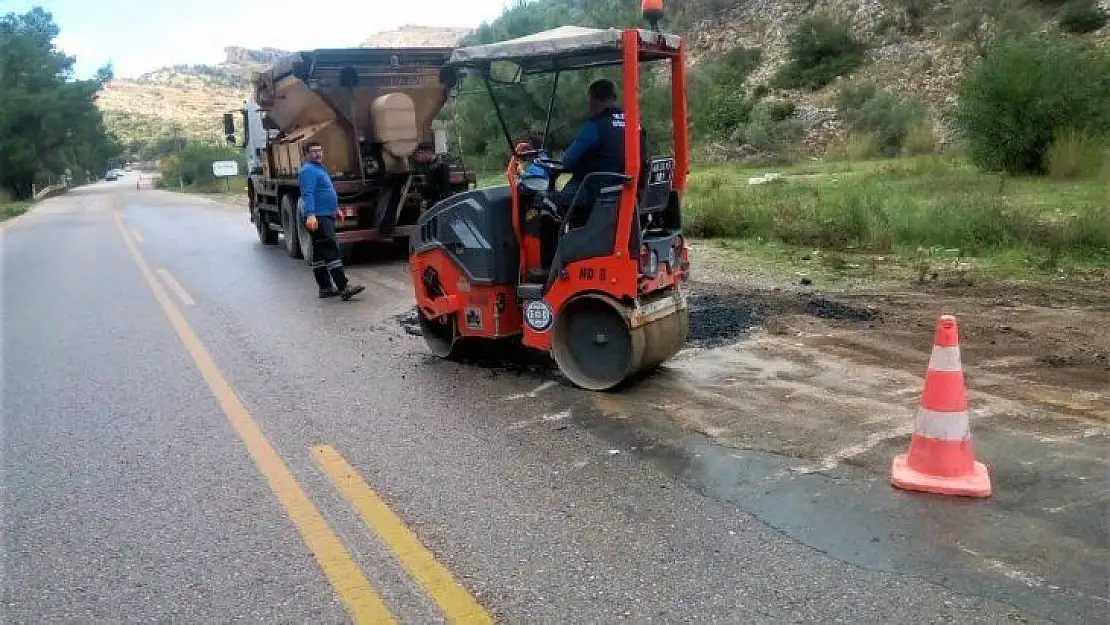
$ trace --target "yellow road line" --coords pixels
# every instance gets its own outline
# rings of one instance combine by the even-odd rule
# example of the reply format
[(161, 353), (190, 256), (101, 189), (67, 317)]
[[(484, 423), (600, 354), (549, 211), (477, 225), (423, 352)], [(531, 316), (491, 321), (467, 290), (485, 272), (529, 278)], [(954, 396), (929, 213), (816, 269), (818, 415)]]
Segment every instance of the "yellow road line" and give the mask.
[(224, 377), (183, 316), (141, 255), (116, 212), (114, 218), (134, 262), (215, 396), (261, 472), (267, 479), (272, 489), (356, 623), (395, 623), (395, 619), (301, 487), (278, 454), (269, 443), (230, 384)]
[(420, 541), (418, 537), (392, 511), (333, 447), (326, 445), (312, 447), (313, 457), (336, 486), (358, 511), (364, 522), (376, 532), (397, 557), (404, 568), (425, 589), (451, 623), (494, 623), (493, 619), (487, 612)]
[(195, 306), (195, 301), (166, 269), (161, 268), (156, 271), (166, 284), (186, 306)]
[(143, 239), (140, 232), (132, 227), (131, 231), (133, 236), (137, 243), (143, 244)]

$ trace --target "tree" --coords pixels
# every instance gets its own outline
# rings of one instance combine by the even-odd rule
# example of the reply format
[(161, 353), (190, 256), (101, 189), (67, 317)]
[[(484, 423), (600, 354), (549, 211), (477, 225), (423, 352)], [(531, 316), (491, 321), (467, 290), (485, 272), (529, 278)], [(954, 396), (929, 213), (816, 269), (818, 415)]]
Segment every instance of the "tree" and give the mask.
[(1110, 110), (1105, 106), (1110, 97), (1110, 51), (1057, 35), (1045, 35), (997, 40), (973, 66), (957, 89), (957, 103), (952, 112), (955, 128), (967, 142), (971, 159), (983, 170), (1041, 174), (1048, 169), (1048, 154), (1054, 143), (1068, 133), (1101, 139), (1110, 135)]
[(119, 143), (106, 132), (101, 114), (95, 104), (96, 93), (112, 78), (111, 66), (102, 67), (92, 79), (75, 81), (73, 74), (74, 57), (67, 56), (55, 47), (54, 42), (60, 32), (51, 14), (39, 6), (22, 15), (11, 13), (0, 16), (0, 186), (17, 199), (28, 199), (36, 181), (61, 174), (67, 169), (80, 176), (85, 170), (102, 171), (122, 152)]
[(1040, 20), (1029, 8), (1023, 0), (979, 0), (953, 3), (950, 36), (953, 40), (970, 42), (973, 52), (964, 58), (965, 66), (968, 66), (983, 55), (988, 46), (997, 39), (1024, 35), (1036, 30)]
[(849, 75), (864, 63), (864, 56), (867, 46), (854, 37), (849, 26), (826, 15), (814, 14), (801, 20), (789, 39), (790, 60), (778, 70), (772, 81), (772, 86), (790, 89), (802, 88), (815, 91), (833, 82), (837, 77)]
[(169, 157), (164, 160), (161, 170), (163, 184), (174, 186), (179, 183), (194, 190), (215, 190), (223, 187), (225, 183), (212, 174), (212, 162), (229, 160), (238, 162), (240, 171), (246, 167), (242, 153), (225, 145), (216, 145), (197, 142), (186, 142), (182, 147), (179, 153)]

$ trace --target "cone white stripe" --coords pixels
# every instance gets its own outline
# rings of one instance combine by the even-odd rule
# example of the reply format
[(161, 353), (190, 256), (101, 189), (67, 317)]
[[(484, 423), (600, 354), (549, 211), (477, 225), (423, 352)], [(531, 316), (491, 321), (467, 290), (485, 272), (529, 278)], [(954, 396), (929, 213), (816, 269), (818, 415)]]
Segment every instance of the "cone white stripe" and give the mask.
[(933, 439), (949, 441), (960, 441), (970, 438), (969, 416), (967, 411), (955, 412), (942, 412), (919, 407), (915, 419), (915, 432), (922, 436)]
[(936, 371), (961, 371), (962, 367), (960, 351), (959, 347), (944, 347), (934, 346), (929, 363), (929, 369)]

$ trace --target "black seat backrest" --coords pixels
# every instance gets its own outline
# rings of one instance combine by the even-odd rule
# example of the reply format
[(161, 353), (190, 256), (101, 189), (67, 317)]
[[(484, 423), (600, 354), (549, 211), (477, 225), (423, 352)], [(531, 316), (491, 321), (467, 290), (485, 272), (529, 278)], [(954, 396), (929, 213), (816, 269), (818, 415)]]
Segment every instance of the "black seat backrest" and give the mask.
[(639, 256), (641, 247), (647, 242), (643, 238), (671, 237), (681, 229), (681, 216), (676, 197), (672, 189), (675, 166), (675, 158), (668, 156), (660, 156), (651, 158), (644, 177), (645, 183), (641, 185), (638, 197), (638, 227), (634, 227), (630, 234), (629, 249), (633, 256)]
[(671, 193), (674, 176), (675, 158), (666, 156), (652, 158), (643, 176), (646, 180), (639, 195), (639, 205), (641, 214), (661, 211), (667, 208)]
[[(549, 274), (548, 285), (557, 277), (562, 269), (569, 263), (584, 259), (610, 255), (614, 248), (621, 195), (627, 184), (631, 181), (631, 177), (623, 174), (603, 172), (597, 172), (586, 175), (579, 191), (586, 188), (595, 189), (592, 209), (585, 223), (562, 234)], [(574, 224), (574, 213), (581, 210), (575, 198), (565, 218), (566, 223)]]

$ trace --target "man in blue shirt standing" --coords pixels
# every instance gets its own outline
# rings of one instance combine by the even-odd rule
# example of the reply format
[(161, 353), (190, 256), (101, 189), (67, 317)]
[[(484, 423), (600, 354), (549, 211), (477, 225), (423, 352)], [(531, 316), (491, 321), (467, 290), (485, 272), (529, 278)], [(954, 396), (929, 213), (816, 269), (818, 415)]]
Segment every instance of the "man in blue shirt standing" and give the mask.
[(312, 242), (312, 254), (311, 265), (321, 298), (340, 296), (342, 300), (347, 301), (364, 290), (364, 286), (350, 283), (346, 277), (336, 236), (336, 221), (338, 214), (338, 197), (330, 176), (323, 164), (324, 150), (320, 143), (313, 141), (305, 145), (308, 158), (299, 171), (298, 178), (301, 192), (303, 217)]

